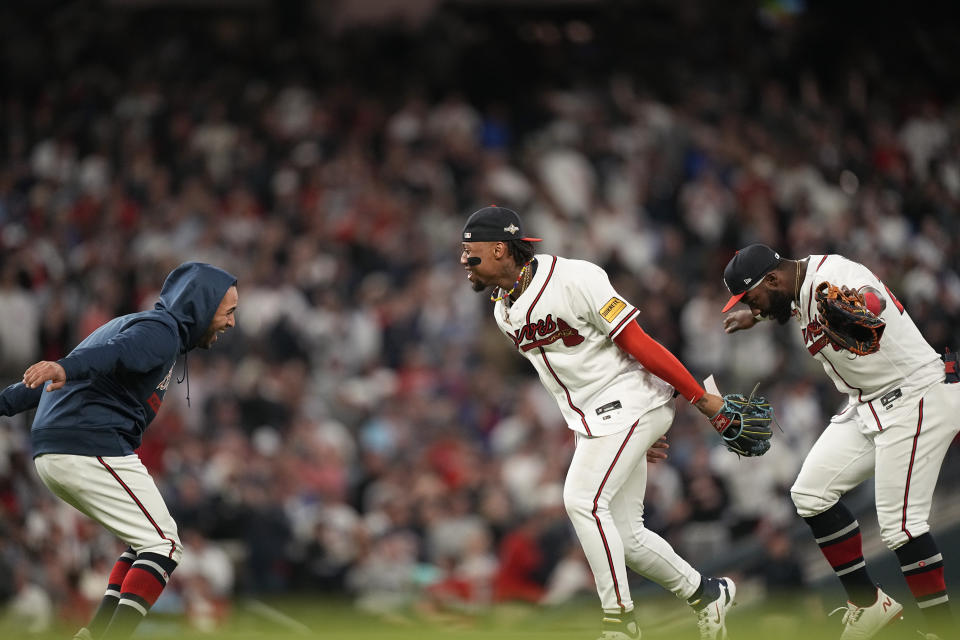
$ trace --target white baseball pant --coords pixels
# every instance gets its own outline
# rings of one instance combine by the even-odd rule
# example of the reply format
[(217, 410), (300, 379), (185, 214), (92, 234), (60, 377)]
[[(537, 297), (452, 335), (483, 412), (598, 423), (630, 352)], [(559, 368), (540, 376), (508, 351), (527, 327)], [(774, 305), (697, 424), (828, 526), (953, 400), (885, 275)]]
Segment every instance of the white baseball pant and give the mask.
[(643, 502), (647, 477), (646, 451), (668, 430), (673, 420), (675, 410), (673, 401), (645, 413), (628, 431), (597, 437), (577, 435), (576, 449), (567, 474), (564, 489), (564, 503), (594, 576), (604, 612), (615, 614), (633, 610), (633, 604), (627, 581), (626, 566), (683, 598), (689, 598), (700, 585), (700, 574), (673, 550), (669, 543), (643, 525)]
[(177, 531), (177, 527), (153, 479), (137, 455), (106, 457), (63, 454), (42, 454), (34, 460), (39, 477), (52, 492), (67, 503), (102, 525), (131, 547), (136, 553), (151, 552), (168, 557), (179, 563), (183, 550)]
[(945, 454), (960, 429), (960, 384), (937, 384), (930, 387), (921, 399), (897, 414), (901, 416), (896, 422), (884, 422), (882, 431), (875, 426), (866, 424), (854, 409), (835, 417), (811, 449), (791, 490), (791, 495), (800, 517), (810, 517), (826, 511), (846, 493), (869, 477), (875, 476), (875, 499), (879, 525), (884, 543), (892, 550), (929, 531), (928, 520), (933, 494)]

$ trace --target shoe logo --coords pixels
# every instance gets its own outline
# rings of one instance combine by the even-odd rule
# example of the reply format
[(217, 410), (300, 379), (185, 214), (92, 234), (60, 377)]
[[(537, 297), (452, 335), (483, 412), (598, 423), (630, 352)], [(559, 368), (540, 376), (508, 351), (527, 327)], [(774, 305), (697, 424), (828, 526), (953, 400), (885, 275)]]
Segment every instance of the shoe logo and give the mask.
[(886, 612), (889, 607), (892, 606), (892, 601), (888, 596), (885, 601), (882, 603), (883, 611)]
[(715, 621), (718, 625), (721, 621), (719, 604), (715, 604), (716, 612), (716, 619)]

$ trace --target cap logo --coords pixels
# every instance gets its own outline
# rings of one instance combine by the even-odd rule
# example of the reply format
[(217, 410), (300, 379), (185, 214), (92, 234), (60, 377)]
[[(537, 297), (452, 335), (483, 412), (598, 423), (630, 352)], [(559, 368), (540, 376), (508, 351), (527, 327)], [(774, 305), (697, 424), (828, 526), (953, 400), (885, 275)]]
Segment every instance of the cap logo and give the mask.
[(512, 235), (517, 234), (515, 233), (519, 231), (519, 228), (513, 224), (512, 223), (508, 226), (506, 228), (505, 226), (503, 230), (511, 234)]
[(472, 237), (472, 233), (470, 232), (465, 232), (464, 234), (464, 238), (466, 239), (470, 239)]
[(743, 280), (745, 284), (750, 284), (750, 283), (752, 280), (752, 278), (744, 278), (744, 280)]

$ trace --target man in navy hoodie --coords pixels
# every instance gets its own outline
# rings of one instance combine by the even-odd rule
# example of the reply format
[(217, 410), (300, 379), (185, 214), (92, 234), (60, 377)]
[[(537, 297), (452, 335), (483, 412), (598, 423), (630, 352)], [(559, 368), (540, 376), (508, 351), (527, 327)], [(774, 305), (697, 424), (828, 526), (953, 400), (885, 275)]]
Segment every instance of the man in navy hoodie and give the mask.
[(37, 408), (30, 433), (37, 475), (53, 493), (109, 530), (129, 545), (111, 572), (105, 595), (90, 624), (76, 633), (75, 640), (128, 638), (160, 595), (183, 553), (175, 524), (156, 485), (136, 453), (144, 431), (159, 411), (178, 356), (198, 347), (210, 348), (219, 334), (234, 326), (238, 295), (235, 276), (208, 264), (188, 261), (169, 273), (154, 309), (115, 318), (94, 331), (67, 356), (57, 362), (41, 361), (27, 368), (22, 381), (0, 392), (0, 415), (10, 416)]

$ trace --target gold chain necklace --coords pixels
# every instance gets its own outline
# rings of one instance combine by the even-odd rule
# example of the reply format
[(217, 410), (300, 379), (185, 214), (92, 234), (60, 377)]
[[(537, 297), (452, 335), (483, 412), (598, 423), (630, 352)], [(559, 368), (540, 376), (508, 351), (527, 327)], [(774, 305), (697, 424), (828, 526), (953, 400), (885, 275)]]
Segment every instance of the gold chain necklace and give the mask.
[(529, 267), (523, 277), (523, 281), (520, 286), (520, 288), (517, 293), (518, 297), (528, 288), (532, 280), (533, 274), (533, 269)]

